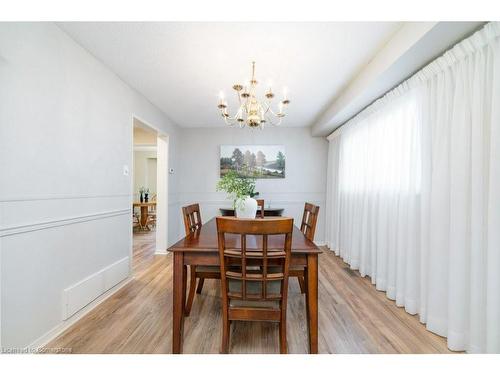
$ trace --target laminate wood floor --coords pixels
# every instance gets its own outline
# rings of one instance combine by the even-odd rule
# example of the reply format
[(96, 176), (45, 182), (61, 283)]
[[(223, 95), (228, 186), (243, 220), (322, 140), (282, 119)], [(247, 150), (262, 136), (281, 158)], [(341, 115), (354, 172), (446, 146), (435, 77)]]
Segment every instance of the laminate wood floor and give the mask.
[[(171, 353), (172, 304), (172, 255), (155, 255), (154, 233), (140, 233), (134, 235), (133, 280), (89, 313), (49, 344), (48, 348), (60, 347), (71, 348), (73, 353)], [(376, 291), (367, 278), (363, 278), (344, 263), (331, 252), (326, 249), (319, 259), (319, 353), (448, 353), (445, 339), (426, 330), (416, 316), (411, 316), (385, 297), (385, 293)], [(186, 318), (184, 332), (184, 353), (219, 353), (221, 333), (221, 308), (219, 296), (219, 280), (206, 280), (202, 295), (196, 295), (190, 317)], [(278, 353), (278, 325), (273, 323), (245, 322), (236, 322), (232, 324), (230, 353)], [(291, 279), (290, 286), (287, 323), (289, 353), (307, 353), (307, 334), (305, 320), (305, 304), (296, 279)]]

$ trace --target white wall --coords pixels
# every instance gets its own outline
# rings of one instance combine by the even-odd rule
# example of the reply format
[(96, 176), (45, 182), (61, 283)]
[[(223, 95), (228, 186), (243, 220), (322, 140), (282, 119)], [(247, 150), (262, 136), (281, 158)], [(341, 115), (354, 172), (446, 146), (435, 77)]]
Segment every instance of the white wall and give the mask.
[[(224, 127), (207, 129), (203, 128), (181, 129), (181, 148), (183, 152), (178, 164), (179, 190), (179, 205), (200, 202), (203, 222), (219, 214), (218, 207), (230, 207), (231, 203), (223, 192), (216, 192), (216, 184), (219, 179), (219, 145), (224, 144), (240, 145), (251, 144), (285, 144), (286, 160), (286, 179), (265, 179), (257, 180), (256, 190), (260, 193), (259, 197), (271, 202), (271, 206), (285, 208), (285, 215), (294, 217), (296, 222), (300, 223), (304, 206), (304, 202), (309, 201), (321, 205), (318, 226), (315, 241), (319, 243), (324, 242), (324, 211), (326, 186), (327, 154), (328, 143), (325, 138), (311, 137), (310, 128), (297, 128), (275, 127), (269, 126), (264, 131)], [(178, 220), (182, 220), (179, 214)]]
[(133, 192), (135, 201), (139, 198), (141, 187), (149, 188), (150, 193), (148, 197), (153, 197), (157, 191), (157, 179), (156, 175), (157, 161), (157, 151), (134, 151), (134, 161), (133, 182), (134, 190)]
[[(134, 115), (169, 135), (170, 166), (176, 168), (176, 151), (178, 147), (178, 130), (166, 116), (71, 39), (52, 23), (0, 23), (0, 231), (1, 345), (5, 347), (28, 345), (62, 324), (63, 290), (130, 255), (131, 247), (130, 203), (132, 190), (131, 175), (123, 176), (123, 165), (132, 166), (132, 119)], [(169, 176), (170, 210), (169, 243), (179, 234), (177, 184), (175, 174)]]

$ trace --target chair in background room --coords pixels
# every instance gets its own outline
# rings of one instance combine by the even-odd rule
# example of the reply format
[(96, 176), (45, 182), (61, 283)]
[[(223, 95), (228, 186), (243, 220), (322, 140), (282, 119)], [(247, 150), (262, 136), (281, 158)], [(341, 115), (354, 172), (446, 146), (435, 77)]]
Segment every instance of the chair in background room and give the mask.
[[(192, 265), (190, 268), (190, 283), (188, 296), (185, 309), (185, 316), (189, 316), (192, 306), (195, 294), (195, 292), (199, 294), (201, 293), (205, 279), (220, 279), (220, 270), (218, 266), (200, 266)], [(193, 205), (186, 206), (182, 208), (186, 236), (198, 230), (202, 227), (202, 222), (199, 204), (191, 204)], [(196, 287), (196, 281), (198, 278), (198, 287)]]
[(257, 207), (259, 211), (260, 208), (260, 215), (258, 211), (257, 213), (257, 217), (264, 218), (265, 216), (265, 200), (263, 199), (256, 199), (257, 203)]
[[(293, 218), (275, 218), (267, 220), (241, 219), (230, 217), (217, 217), (218, 242), (220, 262), (223, 326), (221, 352), (228, 353), (230, 340), (230, 321), (264, 321), (279, 322), (280, 353), (287, 353), (286, 323), (288, 276), (291, 253)], [(247, 249), (247, 237), (250, 235), (262, 236), (262, 249)], [(268, 235), (284, 235), (284, 241), (282, 247), (278, 248), (274, 245), (268, 246)], [(235, 240), (231, 240), (230, 247), (226, 247), (226, 238), (227, 234), (240, 236), (239, 248), (235, 248)]]
[[(148, 215), (146, 225), (149, 229), (149, 224), (150, 226), (156, 229), (157, 215), (157, 204), (148, 207)], [(152, 198), (152, 200), (151, 201), (156, 203), (156, 199), (157, 195), (155, 194)]]
[(142, 230), (143, 228), (140, 220), (140, 216), (135, 210), (133, 206), (132, 211), (132, 216), (133, 222), (132, 220), (133, 229), (138, 228)]
[[(314, 242), (314, 238), (319, 211), (320, 207), (311, 203), (305, 203), (303, 215), (301, 224), (300, 229), (307, 239)], [(305, 281), (305, 272), (303, 267), (295, 267), (295, 266), (290, 269), (290, 277), (297, 277), (299, 282), (301, 293), (305, 293), (306, 288)]]

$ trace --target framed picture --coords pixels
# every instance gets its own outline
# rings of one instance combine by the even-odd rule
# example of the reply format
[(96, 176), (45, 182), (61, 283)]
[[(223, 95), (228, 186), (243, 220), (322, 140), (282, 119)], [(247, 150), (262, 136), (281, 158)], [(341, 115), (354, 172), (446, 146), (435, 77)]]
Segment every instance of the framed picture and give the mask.
[(280, 178), (285, 178), (285, 149), (283, 145), (220, 145), (220, 177), (224, 176), (229, 171), (236, 171), (242, 177), (251, 177), (259, 179)]

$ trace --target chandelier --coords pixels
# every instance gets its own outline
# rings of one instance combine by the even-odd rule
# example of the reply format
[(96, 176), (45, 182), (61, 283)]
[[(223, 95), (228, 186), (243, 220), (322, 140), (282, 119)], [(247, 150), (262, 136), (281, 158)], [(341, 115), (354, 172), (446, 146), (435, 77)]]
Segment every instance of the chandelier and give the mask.
[(287, 89), (283, 89), (283, 99), (279, 102), (277, 112), (271, 108), (273, 99), (275, 96), (270, 86), (266, 93), (264, 100), (259, 100), (257, 96), (256, 89), (258, 82), (255, 78), (255, 62), (252, 62), (252, 78), (245, 86), (238, 84), (233, 85), (233, 88), (236, 92), (238, 98), (239, 106), (235, 116), (230, 116), (227, 102), (224, 97), (222, 90), (219, 95), (218, 107), (226, 124), (231, 125), (239, 124), (241, 128), (248, 126), (251, 128), (263, 128), (266, 122), (275, 125), (280, 125), (285, 114), (285, 109), (290, 102), (287, 96)]

